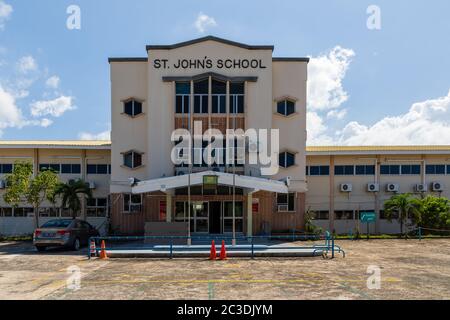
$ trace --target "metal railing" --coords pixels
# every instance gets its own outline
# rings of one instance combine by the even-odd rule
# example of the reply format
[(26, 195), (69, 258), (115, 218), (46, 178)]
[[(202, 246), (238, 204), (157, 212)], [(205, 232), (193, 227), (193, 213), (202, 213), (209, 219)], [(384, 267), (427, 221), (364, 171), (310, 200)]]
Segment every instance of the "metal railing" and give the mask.
[[(289, 251), (310, 250), (313, 256), (323, 255), (325, 257), (335, 258), (335, 253), (341, 253), (344, 258), (346, 253), (340, 246), (336, 245), (334, 236), (327, 232), (322, 235), (313, 234), (283, 235), (248, 236), (242, 235), (238, 236), (236, 246), (229, 245), (232, 241), (233, 237), (230, 235), (194, 235), (190, 237), (186, 236), (102, 236), (90, 238), (89, 243), (95, 242), (95, 250), (94, 255), (98, 256), (100, 250), (100, 245), (103, 240), (106, 243), (105, 250), (110, 252), (119, 251), (127, 251), (134, 252), (142, 250), (154, 250), (154, 252), (165, 253), (172, 259), (176, 253), (188, 251), (194, 253), (203, 253), (208, 250), (209, 246), (214, 239), (216, 246), (221, 246), (222, 239), (227, 245), (227, 251), (232, 252), (240, 252), (242, 256), (247, 256), (253, 259), (261, 252), (275, 250), (279, 253), (288, 253)], [(319, 241), (321, 240), (325, 242), (319, 244), (305, 245), (285, 245), (289, 241), (309, 241), (307, 240)], [(91, 249), (89, 245), (87, 255), (90, 260), (92, 254)], [(187, 246), (188, 238), (194, 245)]]

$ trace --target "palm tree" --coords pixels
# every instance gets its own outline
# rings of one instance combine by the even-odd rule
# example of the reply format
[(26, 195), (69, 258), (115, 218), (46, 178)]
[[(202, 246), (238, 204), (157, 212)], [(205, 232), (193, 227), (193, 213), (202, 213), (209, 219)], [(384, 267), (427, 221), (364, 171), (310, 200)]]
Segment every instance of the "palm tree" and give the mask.
[(384, 203), (385, 213), (388, 220), (391, 221), (395, 213), (399, 214), (397, 218), (400, 224), (400, 231), (403, 236), (403, 227), (407, 220), (409, 216), (413, 216), (417, 215), (417, 214), (420, 209), (420, 204), (417, 198), (412, 197), (411, 194), (405, 193), (407, 194), (400, 194), (392, 196), (391, 198)]
[(67, 183), (63, 183), (59, 184), (56, 191), (56, 195), (62, 197), (61, 206), (63, 208), (69, 208), (72, 214), (74, 220), (80, 211), (82, 206), (80, 196), (85, 198), (92, 199), (92, 192), (88, 184), (84, 181), (80, 179), (77, 180), (71, 180)]

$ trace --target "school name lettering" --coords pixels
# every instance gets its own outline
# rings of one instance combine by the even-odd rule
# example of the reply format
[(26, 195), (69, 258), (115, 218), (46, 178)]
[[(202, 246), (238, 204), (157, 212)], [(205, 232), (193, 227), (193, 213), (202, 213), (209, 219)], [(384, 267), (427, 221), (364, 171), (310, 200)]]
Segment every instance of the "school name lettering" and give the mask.
[(179, 59), (172, 64), (168, 59), (155, 59), (153, 62), (153, 67), (156, 69), (210, 69), (214, 68), (221, 69), (265, 69), (267, 68), (261, 59), (220, 59), (214, 60), (207, 57), (203, 59)]

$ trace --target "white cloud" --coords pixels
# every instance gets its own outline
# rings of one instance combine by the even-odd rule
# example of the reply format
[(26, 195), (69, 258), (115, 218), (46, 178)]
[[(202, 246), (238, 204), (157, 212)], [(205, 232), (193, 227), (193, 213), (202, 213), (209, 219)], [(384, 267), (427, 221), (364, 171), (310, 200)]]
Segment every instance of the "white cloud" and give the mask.
[(204, 33), (208, 27), (215, 27), (218, 25), (217, 24), (214, 18), (207, 15), (201, 12), (198, 15), (196, 20), (194, 24), (195, 28), (201, 33)]
[(40, 120), (40, 126), (45, 127), (47, 127), (53, 124), (53, 121), (47, 118), (42, 118), (44, 119)]
[(45, 118), (33, 120), (28, 120), (23, 116), (22, 111), (16, 104), (16, 98), (13, 93), (6, 91), (0, 84), (0, 137), (6, 128), (22, 128), (26, 126), (37, 126), (46, 127), (50, 126), (53, 122), (52, 120)]
[(326, 116), (327, 116), (328, 119), (334, 119), (341, 120), (346, 116), (347, 112), (347, 110), (345, 109), (338, 110), (334, 109), (328, 112)]
[(31, 104), (31, 114), (35, 117), (37, 117), (49, 115), (55, 117), (59, 117), (63, 115), (67, 111), (73, 110), (77, 108), (73, 104), (73, 98), (69, 96), (61, 96), (53, 100), (48, 100), (38, 101)]
[(46, 80), (46, 86), (53, 89), (57, 89), (59, 87), (60, 79), (59, 77), (55, 75), (56, 76), (52, 76)]
[(32, 56), (25, 56), (21, 58), (20, 58), (17, 64), (17, 67), (20, 72), (25, 74), (31, 71), (36, 71), (38, 68), (38, 66), (35, 60)]
[(22, 122), (23, 120), (21, 111), (16, 104), (14, 96), (10, 93), (6, 91), (0, 85), (0, 136), (2, 133), (3, 129), (10, 127), (18, 127), (22, 126)]
[(410, 108), (408, 112), (398, 116), (388, 116), (370, 126), (363, 125), (355, 121), (350, 122), (341, 130), (336, 133), (336, 142), (345, 145), (424, 145), (449, 144), (450, 140), (450, 89), (447, 96), (415, 103)]
[(308, 145), (328, 145), (333, 144), (333, 140), (329, 135), (328, 137), (327, 133), (328, 128), (324, 122), (323, 118), (317, 113), (313, 111), (309, 111), (307, 114), (307, 141)]
[(343, 88), (342, 81), (345, 76), (350, 64), (352, 58), (355, 54), (353, 50), (335, 46), (329, 53), (311, 58), (308, 68), (308, 108), (315, 110), (323, 110), (337, 108), (341, 106), (348, 98), (348, 94)]
[(6, 20), (8, 20), (10, 17), (13, 11), (13, 7), (10, 5), (1, 0), (0, 1), (0, 31), (4, 29)]
[(96, 134), (94, 133), (82, 132), (78, 135), (80, 140), (110, 140), (110, 130), (102, 132)]

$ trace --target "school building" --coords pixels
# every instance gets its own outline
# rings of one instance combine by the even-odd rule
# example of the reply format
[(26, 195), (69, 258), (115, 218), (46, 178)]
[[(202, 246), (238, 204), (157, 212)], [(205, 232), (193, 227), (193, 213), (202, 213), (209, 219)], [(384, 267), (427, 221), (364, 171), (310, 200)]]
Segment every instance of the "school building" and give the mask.
[[(314, 223), (326, 230), (345, 233), (362, 227), (359, 219), (361, 212), (375, 212), (378, 220), (369, 227), (375, 233), (398, 233), (400, 225), (386, 221), (383, 211), (383, 202), (395, 193), (435, 194), (450, 197), (450, 146), (424, 146), (306, 147), (307, 66), (309, 59), (304, 57), (273, 57), (273, 46), (244, 44), (209, 36), (173, 45), (148, 45), (147, 56), (138, 58), (110, 58), (111, 102), (111, 141), (0, 141), (0, 235), (32, 233), (33, 215), (39, 214), (40, 222), (69, 215), (67, 210), (46, 203), (37, 214), (28, 205), (12, 208), (5, 203), (2, 196), (5, 186), (4, 175), (11, 172), (15, 161), (27, 159), (33, 163), (35, 172), (50, 168), (56, 171), (63, 181), (81, 178), (90, 184), (94, 197), (83, 204), (82, 216), (105, 232), (120, 234), (144, 234), (147, 223), (161, 223), (166, 228), (183, 222), (192, 234), (242, 234), (253, 235), (290, 232), (294, 229), (304, 231), (304, 213), (311, 210), (315, 215)], [(258, 130), (278, 129), (279, 147), (276, 156), (279, 167), (277, 174), (266, 174), (267, 163), (244, 163), (238, 162), (213, 164), (202, 162), (194, 164), (174, 163), (171, 157), (177, 142), (171, 138), (176, 129), (192, 130), (201, 123), (201, 133), (213, 128), (225, 133), (227, 129)], [(258, 143), (245, 142), (240, 151), (247, 156), (260, 150)], [(195, 147), (192, 153), (203, 153), (208, 143)], [(209, 178), (215, 178), (213, 187), (204, 184)], [(224, 155), (227, 151), (217, 149), (215, 153)]]

